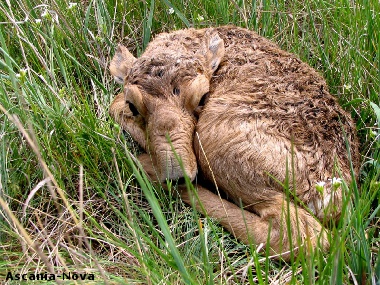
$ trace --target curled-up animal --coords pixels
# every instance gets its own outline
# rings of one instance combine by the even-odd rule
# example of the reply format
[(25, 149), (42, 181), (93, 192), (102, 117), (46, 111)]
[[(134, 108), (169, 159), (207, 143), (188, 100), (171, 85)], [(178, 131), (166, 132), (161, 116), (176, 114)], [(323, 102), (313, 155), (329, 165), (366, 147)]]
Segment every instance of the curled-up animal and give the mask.
[[(134, 139), (146, 152), (138, 158), (152, 180), (160, 181), (181, 179), (186, 176), (193, 182), (197, 175), (209, 183), (195, 185), (198, 199), (194, 199), (194, 194), (186, 190), (179, 191), (182, 199), (207, 215), (216, 219), (237, 238), (245, 243), (265, 244), (269, 241), (270, 253), (288, 259), (290, 250), (296, 253), (303, 244), (328, 250), (327, 231), (322, 224), (339, 218), (344, 194), (343, 187), (335, 187), (330, 182), (332, 177), (339, 177), (348, 184), (357, 178), (351, 175), (351, 161), (354, 166), (354, 173), (358, 172), (359, 160), (358, 143), (354, 124), (348, 113), (341, 108), (335, 98), (329, 93), (325, 80), (312, 68), (294, 55), (280, 49), (277, 45), (249, 30), (231, 26), (225, 26), (217, 28), (181, 30), (157, 35), (140, 57), (136, 58), (123, 46), (119, 46), (109, 68), (116, 81), (124, 83), (124, 92), (116, 96), (110, 108), (110, 114)], [(223, 199), (210, 187), (205, 185), (216, 185), (229, 199)], [(288, 181), (288, 190), (284, 188), (284, 182)]]

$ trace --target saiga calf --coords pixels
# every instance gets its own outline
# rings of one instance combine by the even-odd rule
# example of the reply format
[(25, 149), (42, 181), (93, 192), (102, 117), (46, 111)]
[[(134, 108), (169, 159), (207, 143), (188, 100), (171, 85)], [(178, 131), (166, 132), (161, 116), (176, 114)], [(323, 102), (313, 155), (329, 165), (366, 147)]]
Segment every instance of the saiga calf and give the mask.
[[(313, 247), (320, 246), (328, 249), (326, 234), (320, 223), (339, 218), (342, 206), (342, 187), (332, 184), (332, 177), (339, 177), (349, 184), (352, 179), (350, 165), (351, 160), (357, 173), (359, 154), (354, 125), (349, 115), (338, 104), (335, 98), (329, 94), (325, 81), (316, 71), (292, 54), (279, 49), (277, 45), (249, 30), (230, 26), (211, 29), (187, 29), (158, 35), (149, 45), (141, 57), (136, 58), (123, 46), (119, 46), (110, 66), (110, 71), (117, 81), (124, 84), (124, 91), (115, 98), (110, 108), (110, 114), (136, 141), (147, 152), (138, 157), (144, 168), (153, 180), (180, 179), (187, 175), (192, 182), (197, 175), (224, 192), (225, 199), (201, 185), (196, 185), (199, 200), (194, 200), (188, 191), (181, 191), (182, 200), (190, 204), (195, 203), (198, 210), (205, 209), (207, 215), (214, 218), (244, 243), (265, 243), (269, 240), (272, 254), (281, 254), (284, 259), (289, 257), (288, 251), (307, 241)], [(285, 194), (283, 184), (288, 178), (291, 196)], [(177, 159), (172, 148), (180, 158), (183, 168)], [(290, 231), (286, 226), (290, 221)]]

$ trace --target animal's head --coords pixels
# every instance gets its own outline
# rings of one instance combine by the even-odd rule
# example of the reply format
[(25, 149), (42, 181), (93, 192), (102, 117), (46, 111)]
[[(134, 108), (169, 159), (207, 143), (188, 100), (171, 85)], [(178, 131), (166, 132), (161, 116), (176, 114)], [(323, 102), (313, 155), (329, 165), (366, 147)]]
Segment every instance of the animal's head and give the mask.
[(160, 180), (183, 178), (184, 174), (177, 157), (181, 160), (185, 173), (192, 181), (195, 177), (197, 172), (197, 163), (193, 148), (194, 133), (196, 122), (196, 118), (194, 114), (208, 92), (210, 87), (210, 80), (214, 72), (218, 67), (224, 54), (224, 43), (215, 30), (207, 30), (203, 38), (202, 43), (197, 51), (186, 50), (179, 44), (178, 49), (174, 48), (176, 43), (171, 43), (171, 49), (164, 49), (159, 44), (156, 51), (144, 54), (139, 58), (135, 58), (125, 47), (119, 46), (110, 65), (110, 70), (116, 81), (124, 84), (124, 92), (115, 98), (110, 108), (110, 115), (151, 155), (155, 168)]

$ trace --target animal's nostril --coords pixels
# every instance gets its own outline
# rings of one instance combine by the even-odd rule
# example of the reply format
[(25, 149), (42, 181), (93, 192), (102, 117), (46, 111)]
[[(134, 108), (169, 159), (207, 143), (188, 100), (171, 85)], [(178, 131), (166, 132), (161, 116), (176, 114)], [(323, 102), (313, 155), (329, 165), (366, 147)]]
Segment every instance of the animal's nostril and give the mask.
[(178, 185), (182, 185), (186, 184), (186, 181), (184, 177), (181, 177), (177, 179), (177, 183)]

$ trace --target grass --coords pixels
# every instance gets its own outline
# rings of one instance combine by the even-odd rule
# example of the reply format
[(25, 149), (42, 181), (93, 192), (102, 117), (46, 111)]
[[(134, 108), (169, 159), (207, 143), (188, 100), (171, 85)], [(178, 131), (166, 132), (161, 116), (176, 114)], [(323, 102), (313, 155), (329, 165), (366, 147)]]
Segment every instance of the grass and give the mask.
[[(0, 280), (4, 280), (10, 272), (24, 274), (74, 272), (92, 274), (95, 280), (87, 280), (86, 284), (362, 284), (380, 284), (379, 231), (380, 203), (379, 165), (380, 85), (380, 5), (378, 1), (317, 0), (295, 1), (271, 0), (222, 0), (218, 2), (207, 0), (181, 1), (139, 1), (95, 0), (78, 2), (75, 6), (61, 0), (52, 0), (42, 3), (36, 0), (7, 1), (0, 2)], [(331, 229), (334, 235), (330, 252), (325, 254), (302, 255), (291, 263), (277, 262), (257, 253), (255, 247), (240, 244), (215, 222), (199, 215), (176, 198), (149, 183), (134, 165), (130, 155), (138, 150), (130, 139), (121, 134), (119, 127), (108, 117), (108, 106), (120, 87), (113, 82), (107, 68), (117, 43), (122, 42), (139, 55), (155, 33), (189, 26), (205, 27), (223, 24), (234, 24), (253, 29), (276, 42), (284, 49), (295, 53), (325, 76), (331, 91), (354, 117), (361, 142), (362, 161), (359, 185), (347, 189), (344, 213), (339, 223)], [(37, 281), (8, 280), (6, 284), (32, 283)], [(79, 280), (57, 280), (69, 284)], [(49, 279), (45, 284), (56, 283)]]

